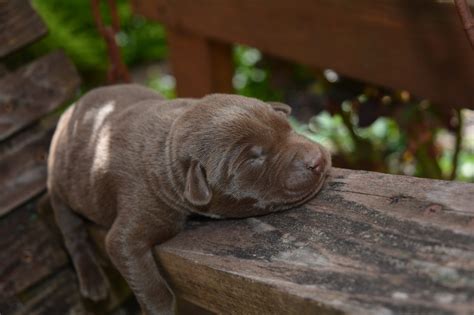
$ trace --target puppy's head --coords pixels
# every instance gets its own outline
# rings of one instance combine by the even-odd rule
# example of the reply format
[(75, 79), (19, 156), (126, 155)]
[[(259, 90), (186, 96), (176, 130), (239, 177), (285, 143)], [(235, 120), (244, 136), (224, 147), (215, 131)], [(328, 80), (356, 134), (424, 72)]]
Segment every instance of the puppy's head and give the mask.
[(216, 94), (205, 97), (177, 120), (171, 134), (171, 158), (177, 165), (178, 177), (182, 178), (182, 183), (178, 189), (182, 190), (184, 198), (190, 203), (196, 212), (210, 216), (229, 217), (241, 217), (264, 214), (290, 208), (303, 203), (315, 195), (321, 186), (331, 165), (330, 155), (325, 148), (293, 132), (287, 120), (290, 110), (289, 106), (279, 103), (265, 103), (256, 99), (233, 95)]

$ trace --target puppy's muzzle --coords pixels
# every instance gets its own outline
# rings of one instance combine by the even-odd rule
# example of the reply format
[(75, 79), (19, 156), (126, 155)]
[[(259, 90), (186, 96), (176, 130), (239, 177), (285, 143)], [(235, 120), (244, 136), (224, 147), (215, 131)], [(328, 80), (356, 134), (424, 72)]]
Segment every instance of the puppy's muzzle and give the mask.
[(321, 148), (315, 144), (310, 146), (302, 146), (298, 148), (296, 153), (288, 166), (284, 183), (285, 188), (289, 191), (299, 191), (303, 192), (312, 189), (312, 187), (316, 186), (322, 178), (323, 173), (326, 167), (326, 163)]

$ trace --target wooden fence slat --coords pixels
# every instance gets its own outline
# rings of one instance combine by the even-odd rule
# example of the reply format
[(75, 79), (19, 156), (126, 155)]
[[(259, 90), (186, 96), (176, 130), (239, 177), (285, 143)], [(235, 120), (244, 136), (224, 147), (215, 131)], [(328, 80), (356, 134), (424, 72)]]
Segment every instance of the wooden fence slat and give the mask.
[(170, 50), (170, 56), (173, 73), (177, 79), (177, 92), (180, 97), (202, 97), (211, 93), (230, 93), (233, 91), (232, 80), (234, 70), (231, 45), (215, 41), (192, 35), (188, 33), (179, 31), (174, 31), (170, 29), (167, 33), (167, 37)]
[(4, 215), (41, 192), (46, 189), (47, 165), (46, 159), (48, 154), (49, 146), (55, 127), (57, 119), (52, 117), (19, 134), (12, 139), (0, 144), (0, 217)]
[(27, 301), (24, 301), (21, 305), (17, 305), (15, 309), (9, 314), (16, 315), (38, 315), (61, 314), (90, 314), (86, 309), (82, 303), (76, 278), (74, 271), (70, 268), (66, 268), (50, 279), (42, 283), (29, 292)]
[(30, 7), (30, 1), (24, 0), (1, 0), (0, 5), (0, 58), (38, 39), (47, 33), (47, 28), (41, 19), (34, 10)]
[(149, 18), (163, 22), (167, 28), (184, 30), (200, 36), (231, 43), (240, 43), (256, 47), (265, 52), (318, 68), (330, 68), (347, 76), (396, 89), (407, 89), (413, 94), (447, 106), (474, 108), (474, 62), (473, 53), (452, 1), (419, 0), (414, 1), (385, 0), (376, 2), (369, 0), (353, 1), (301, 0), (297, 1), (277, 0), (268, 1), (242, 0), (212, 0), (200, 1), (178, 0), (134, 0), (135, 11)]
[[(89, 307), (97, 314), (107, 314), (121, 305), (132, 295), (126, 283), (104, 255), (106, 250), (99, 251), (106, 275), (112, 285), (107, 299), (96, 303), (88, 302), (80, 296), (77, 277), (71, 267), (66, 267), (69, 263), (66, 253), (63, 249), (60, 233), (56, 225), (52, 208), (42, 201), (42, 198), (37, 198), (0, 219), (0, 270), (0, 312), (9, 314), (48, 315), (52, 312), (58, 314), (79, 312), (78, 314), (91, 313), (83, 310)], [(101, 243), (106, 234), (98, 226), (90, 225), (91, 230), (101, 234), (100, 241)], [(42, 202), (42, 209), (38, 209)]]
[(6, 75), (0, 79), (0, 141), (4, 140), (16, 132), (40, 118), (73, 97), (77, 91), (80, 81), (74, 66), (68, 58), (61, 52), (55, 52), (49, 54), (14, 72)]
[(220, 220), (192, 221), (187, 229), (169, 242), (157, 247), (156, 254), (170, 282), (180, 297), (217, 313), (231, 312), (250, 314), (312, 314), (319, 312), (331, 314), (340, 312), (354, 314), (469, 314), (474, 308), (474, 193), (474, 184), (440, 181), (351, 170), (333, 169), (330, 177), (317, 197), (304, 207), (271, 215), (241, 220)]
[(66, 264), (68, 260), (65, 252), (56, 238), (36, 212), (36, 201), (32, 201), (13, 212), (9, 215), (4, 217), (0, 220), (0, 293), (3, 298), (11, 297), (29, 287)]
[[(123, 289), (123, 280), (119, 285), (122, 289), (115, 287), (116, 282), (113, 282), (114, 286), (107, 299), (96, 303), (83, 298), (80, 293), (77, 277), (71, 265), (50, 276), (51, 277), (32, 288), (22, 293), (23, 297), (21, 305), (16, 302), (14, 297), (7, 299), (5, 304), (14, 310), (7, 313), (14, 315), (39, 315), (62, 314), (110, 314), (122, 304), (131, 296), (130, 291)], [(124, 310), (121, 311), (116, 314), (123, 314)]]

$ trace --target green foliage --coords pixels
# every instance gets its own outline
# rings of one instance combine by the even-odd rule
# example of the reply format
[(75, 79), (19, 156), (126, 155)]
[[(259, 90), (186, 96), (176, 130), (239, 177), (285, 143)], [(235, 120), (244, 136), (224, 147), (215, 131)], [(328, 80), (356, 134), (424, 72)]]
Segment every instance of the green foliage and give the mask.
[[(356, 125), (353, 118), (345, 121), (342, 114), (331, 115), (327, 111), (323, 111), (305, 124), (292, 119), (291, 122), (294, 129), (312, 140), (323, 144), (331, 150), (336, 160), (343, 163), (344, 167), (348, 167), (356, 169), (368, 169), (395, 174), (402, 174), (444, 179), (450, 179), (453, 171), (455, 148), (448, 144), (440, 142), (447, 142), (455, 136), (445, 128), (435, 128), (430, 130), (433, 140), (418, 147), (414, 150), (410, 150), (409, 141), (414, 138), (409, 129), (404, 128), (392, 118), (386, 117), (380, 117), (368, 127), (361, 128)], [(464, 130), (464, 140), (461, 144), (458, 160), (458, 167), (454, 175), (455, 179), (463, 181), (474, 182), (474, 146), (473, 135)], [(433, 155), (428, 145), (433, 145), (438, 148), (440, 153)], [(464, 115), (473, 114), (473, 112), (465, 110)], [(350, 117), (356, 114), (350, 113)]]
[[(91, 87), (103, 81), (107, 67), (106, 47), (96, 28), (91, 12), (90, 1), (78, 0), (33, 0), (32, 3), (50, 30), (48, 36), (27, 50), (26, 54), (33, 57), (41, 55), (54, 49), (62, 49), (73, 61), (83, 77), (86, 87)], [(129, 1), (117, 0), (118, 12), (121, 22), (121, 31), (117, 36), (117, 41), (121, 49), (124, 60), (129, 67), (142, 63), (163, 59), (166, 53), (164, 30), (161, 25), (146, 21), (142, 18), (132, 14)], [(102, 0), (101, 5), (102, 15), (106, 24), (110, 24), (110, 17)]]
[(148, 80), (147, 84), (149, 87), (154, 89), (159, 92), (165, 97), (169, 99), (175, 98), (176, 96), (175, 85), (175, 78), (170, 75), (166, 74), (164, 75), (157, 75), (153, 77)]
[(234, 54), (235, 72), (233, 80), (233, 85), (237, 93), (242, 95), (259, 98), (266, 101), (271, 100), (280, 100), (282, 97), (282, 93), (271, 88), (268, 81), (271, 74), (269, 69), (258, 64), (262, 57), (260, 51), (254, 48), (242, 46), (236, 46), (234, 50)]

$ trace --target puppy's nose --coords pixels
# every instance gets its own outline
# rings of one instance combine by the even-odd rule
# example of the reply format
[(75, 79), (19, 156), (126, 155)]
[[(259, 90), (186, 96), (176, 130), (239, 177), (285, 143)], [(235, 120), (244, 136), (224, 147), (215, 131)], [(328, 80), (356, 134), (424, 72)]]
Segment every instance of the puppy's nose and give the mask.
[(288, 175), (285, 180), (284, 186), (290, 190), (296, 190), (307, 189), (315, 184), (317, 180), (319, 180), (325, 167), (325, 163), (323, 153), (319, 148), (311, 146), (302, 146), (298, 149), (297, 153), (291, 161), (288, 170)]
[(312, 150), (310, 151), (306, 151), (303, 155), (303, 162), (305, 167), (312, 172), (316, 173), (320, 173), (322, 171), (323, 167), (323, 160), (321, 152), (316, 152)]
[(305, 161), (306, 168), (312, 171), (316, 172), (320, 172), (322, 167), (321, 168), (322, 161), (321, 157), (317, 156), (313, 156), (306, 158)]

